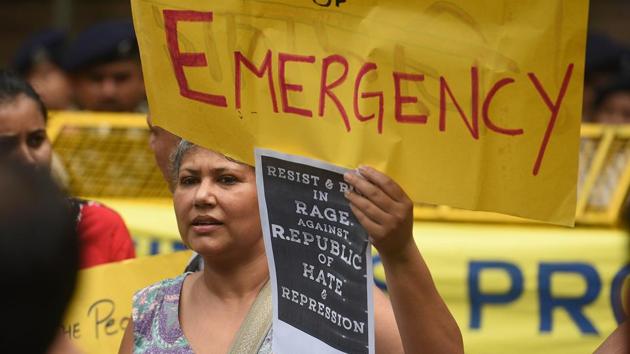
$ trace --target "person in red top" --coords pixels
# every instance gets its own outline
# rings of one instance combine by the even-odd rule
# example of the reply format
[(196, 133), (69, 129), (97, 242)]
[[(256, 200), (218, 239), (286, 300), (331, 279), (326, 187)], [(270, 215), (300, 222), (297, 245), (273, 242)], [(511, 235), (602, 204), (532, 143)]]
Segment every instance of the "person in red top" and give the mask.
[[(47, 110), (40, 98), (30, 85), (13, 73), (7, 72), (0, 72), (0, 159), (11, 159), (38, 169), (50, 170), (52, 158), (52, 146), (46, 132)], [(77, 217), (77, 231), (80, 247), (80, 267), (85, 268), (101, 264), (118, 261), (135, 257), (134, 247), (129, 232), (122, 219), (116, 212), (98, 203), (71, 198)]]
[(127, 259), (135, 258), (135, 250), (128, 230), (119, 214), (113, 210), (97, 202), (71, 198), (75, 208), (78, 208), (77, 219), (77, 232), (80, 238), (81, 245), (80, 264), (80, 268), (86, 268), (101, 264)]

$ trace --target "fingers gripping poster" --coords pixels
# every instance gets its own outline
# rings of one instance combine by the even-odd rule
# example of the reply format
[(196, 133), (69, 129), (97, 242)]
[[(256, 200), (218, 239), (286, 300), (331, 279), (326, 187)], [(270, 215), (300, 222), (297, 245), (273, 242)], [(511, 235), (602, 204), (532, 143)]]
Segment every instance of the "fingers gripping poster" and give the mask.
[(514, 0), (451, 1), (363, 0), (329, 1), (325, 0), (229, 1), (187, 0), (131, 0), (153, 123), (193, 142), (253, 165), (255, 146), (313, 158), (349, 168), (363, 164), (372, 166), (398, 181), (414, 202), (449, 205), (455, 207), (504, 213), (565, 225), (573, 224), (575, 215), (579, 134), (588, 0)]
[(271, 278), (273, 311), (273, 353), (374, 353), (374, 339), (372, 289), (372, 262), (367, 233), (355, 218), (344, 195), (349, 186), (343, 179), (343, 174), (346, 170), (332, 165), (296, 156), (282, 154), (268, 150), (256, 149), (256, 171), (260, 213)]

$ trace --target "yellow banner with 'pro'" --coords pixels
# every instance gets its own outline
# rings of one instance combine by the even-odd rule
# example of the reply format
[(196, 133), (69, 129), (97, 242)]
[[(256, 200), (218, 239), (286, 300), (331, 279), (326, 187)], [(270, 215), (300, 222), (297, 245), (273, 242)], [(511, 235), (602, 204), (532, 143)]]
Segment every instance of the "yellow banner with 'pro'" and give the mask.
[[(628, 234), (623, 230), (599, 228), (565, 228), (550, 226), (537, 226), (461, 223), (416, 222), (414, 226), (415, 240), (430, 270), (438, 290), (462, 330), (466, 354), (539, 354), (591, 353), (608, 337), (629, 312), (627, 301), (630, 289), (630, 267), (628, 255)], [(378, 285), (385, 286), (385, 273), (379, 258), (374, 259), (374, 277)]]
[[(418, 222), (414, 226), (415, 239), (430, 269), (438, 290), (457, 321), (464, 337), (465, 352), (473, 354), (532, 353), (591, 353), (614, 330), (627, 312), (623, 299), (630, 283), (630, 267), (627, 254), (629, 236), (621, 230), (594, 228), (569, 228), (513, 225)], [(84, 270), (71, 307), (62, 325), (64, 333), (86, 354), (116, 353), (131, 314), (131, 298), (134, 292), (152, 283), (181, 274), (191, 255), (190, 251), (125, 261)], [(374, 260), (374, 274), (377, 285), (385, 287), (385, 277), (382, 265), (377, 255)]]
[(262, 147), (323, 160), (350, 168), (366, 163), (389, 174), (402, 185), (414, 201), (505, 213), (566, 225), (573, 224), (576, 198), (577, 160), (588, 0), (482, 1), (328, 0), (228, 1), (170, 0), (132, 0), (135, 28), (138, 36), (149, 101), (154, 123), (192, 141), (253, 165), (253, 147)]

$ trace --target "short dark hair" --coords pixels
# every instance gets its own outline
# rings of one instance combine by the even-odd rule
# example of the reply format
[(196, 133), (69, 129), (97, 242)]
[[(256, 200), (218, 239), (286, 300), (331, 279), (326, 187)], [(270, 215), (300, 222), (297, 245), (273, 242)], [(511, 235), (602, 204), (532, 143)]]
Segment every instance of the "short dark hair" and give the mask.
[(30, 99), (34, 100), (43, 116), (45, 122), (47, 119), (47, 109), (41, 98), (29, 83), (28, 83), (21, 77), (12, 71), (2, 70), (0, 72), (0, 105), (4, 105), (9, 103), (13, 103), (20, 95), (24, 95)]
[(600, 89), (597, 94), (594, 104), (594, 108), (600, 108), (604, 101), (608, 98), (614, 94), (622, 92), (630, 93), (630, 77), (626, 76), (619, 76), (612, 82)]
[(0, 322), (0, 347), (6, 352), (45, 353), (60, 331), (61, 322), (75, 288), (79, 266), (79, 242), (76, 232), (74, 214), (68, 200), (53, 181), (48, 173), (25, 165), (7, 161), (0, 161), (0, 245), (0, 272), (4, 289), (0, 294), (0, 301), (3, 305), (3, 316), (9, 320)]

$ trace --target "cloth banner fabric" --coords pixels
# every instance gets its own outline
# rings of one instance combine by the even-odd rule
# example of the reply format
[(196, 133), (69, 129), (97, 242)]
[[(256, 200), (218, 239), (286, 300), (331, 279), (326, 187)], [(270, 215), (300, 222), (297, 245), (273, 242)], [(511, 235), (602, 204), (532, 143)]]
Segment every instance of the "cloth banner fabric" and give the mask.
[(401, 184), (414, 201), (478, 210), (495, 211), (565, 225), (573, 225), (576, 197), (577, 161), (588, 0), (482, 1), (328, 0), (224, 1), (178, 0), (131, 0), (153, 122), (185, 138), (253, 166), (255, 146), (321, 160), (352, 169), (364, 163), (386, 172)]
[[(437, 288), (456, 318), (464, 337), (466, 353), (476, 354), (531, 353), (590, 353), (612, 332), (627, 311), (622, 294), (627, 294), (630, 266), (628, 262), (628, 234), (614, 229), (542, 227), (538, 226), (421, 222), (416, 222), (414, 229), (416, 241), (430, 269)], [(131, 310), (131, 295), (148, 284), (182, 273), (191, 252), (179, 252), (171, 255), (142, 258), (81, 271), (81, 282), (63, 326), (63, 331), (87, 353), (116, 353)], [(377, 285), (384, 287), (385, 280), (382, 266), (376, 253), (374, 259), (374, 275)], [(178, 235), (171, 235), (172, 242), (179, 242)]]
[(135, 292), (153, 283), (181, 274), (192, 254), (189, 250), (165, 255), (146, 257), (93, 267), (79, 272), (79, 282), (71, 305), (61, 326), (64, 333), (83, 352), (91, 354), (106, 354), (117, 353), (124, 333), (131, 317), (132, 297)]
[[(536, 226), (422, 222), (416, 222), (414, 228), (415, 239), (430, 269), (438, 290), (455, 317), (464, 337), (465, 352), (470, 354), (539, 353), (551, 354), (578, 353), (592, 353), (617, 326), (628, 311), (627, 305), (630, 268), (628, 261), (628, 234), (622, 230), (585, 228), (575, 229)], [(374, 272), (377, 285), (384, 285), (384, 271), (379, 259), (374, 257)]]

